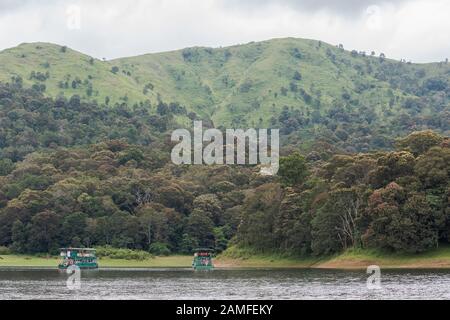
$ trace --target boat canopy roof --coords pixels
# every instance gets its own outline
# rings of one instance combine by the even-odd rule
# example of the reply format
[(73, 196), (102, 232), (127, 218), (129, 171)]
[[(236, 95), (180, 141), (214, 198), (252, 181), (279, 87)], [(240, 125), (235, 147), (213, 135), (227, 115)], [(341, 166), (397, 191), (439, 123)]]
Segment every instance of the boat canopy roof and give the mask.
[(213, 252), (214, 250), (215, 249), (207, 248), (196, 248), (192, 250), (195, 252)]
[(96, 251), (96, 249), (92, 248), (74, 248), (71, 247), (67, 248), (60, 248), (61, 251), (65, 251), (69, 250), (74, 251)]

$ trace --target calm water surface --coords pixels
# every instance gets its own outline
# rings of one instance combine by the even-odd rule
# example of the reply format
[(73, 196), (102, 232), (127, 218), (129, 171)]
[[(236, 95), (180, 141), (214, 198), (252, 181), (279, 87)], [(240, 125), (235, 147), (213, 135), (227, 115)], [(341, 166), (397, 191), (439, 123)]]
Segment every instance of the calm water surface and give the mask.
[(0, 299), (450, 299), (450, 270), (443, 271), (431, 270), (381, 270), (381, 289), (369, 290), (366, 284), (368, 275), (364, 271), (320, 270), (313, 269), (297, 270), (252, 269), (244, 270), (215, 270), (211, 272), (195, 272), (190, 269), (105, 269), (93, 271), (81, 271), (81, 288), (77, 290), (69, 290), (66, 285), (67, 275), (56, 270), (34, 269), (0, 268)]

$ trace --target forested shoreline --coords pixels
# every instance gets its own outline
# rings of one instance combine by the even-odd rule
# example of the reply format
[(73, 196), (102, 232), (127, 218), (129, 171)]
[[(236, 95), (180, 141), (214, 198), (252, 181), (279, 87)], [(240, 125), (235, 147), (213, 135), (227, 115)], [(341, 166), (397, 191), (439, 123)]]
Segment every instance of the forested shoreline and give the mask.
[(301, 256), (319, 256), (342, 252), (350, 247), (375, 248), (393, 252), (423, 252), (449, 242), (450, 226), (450, 138), (429, 130), (414, 132), (397, 139), (394, 150), (351, 154), (330, 145), (325, 153), (321, 142), (301, 155), (293, 144), (283, 150), (278, 177), (260, 176), (257, 166), (178, 166), (170, 162), (169, 130), (176, 125), (176, 115), (184, 110), (179, 104), (159, 102), (153, 113), (144, 105), (131, 108), (121, 103), (107, 109), (81, 100), (76, 95), (68, 99), (46, 97), (32, 89), (24, 89), (18, 83), (0, 86), (0, 244), (15, 253), (54, 253), (62, 246), (108, 246), (149, 251), (156, 255), (190, 252), (196, 246), (209, 246), (220, 252), (232, 245), (248, 247), (260, 252), (277, 252)]

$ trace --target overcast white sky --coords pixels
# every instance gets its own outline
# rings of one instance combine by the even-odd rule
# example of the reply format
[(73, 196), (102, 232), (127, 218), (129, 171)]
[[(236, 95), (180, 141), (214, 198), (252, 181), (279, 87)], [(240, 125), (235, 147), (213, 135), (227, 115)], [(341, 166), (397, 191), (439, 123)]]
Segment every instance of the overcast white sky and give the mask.
[(190, 46), (224, 46), (279, 37), (296, 37), (317, 39), (334, 44), (342, 43), (348, 49), (383, 52), (389, 57), (397, 59), (403, 58), (415, 62), (441, 61), (450, 56), (450, 0), (444, 0), (243, 0), (72, 0), (0, 0), (0, 49), (16, 46), (21, 43), (41, 41), (62, 44), (99, 58), (113, 58), (178, 49)]

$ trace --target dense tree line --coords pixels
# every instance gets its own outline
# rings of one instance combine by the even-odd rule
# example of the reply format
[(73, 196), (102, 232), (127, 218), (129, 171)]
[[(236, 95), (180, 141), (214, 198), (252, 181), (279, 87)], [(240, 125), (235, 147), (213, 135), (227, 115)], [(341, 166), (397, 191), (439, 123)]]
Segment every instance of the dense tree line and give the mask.
[(76, 246), (111, 245), (116, 247), (148, 250), (157, 254), (173, 252), (188, 252), (195, 246), (209, 246), (223, 251), (230, 242), (263, 250), (276, 250), (298, 254), (331, 254), (353, 246), (373, 247), (396, 251), (419, 252), (436, 247), (442, 242), (448, 242), (450, 231), (450, 187), (449, 183), (450, 163), (450, 141), (430, 131), (411, 134), (398, 142), (398, 151), (348, 155), (335, 155), (329, 160), (307, 160), (297, 152), (282, 158), (279, 177), (262, 177), (256, 167), (228, 166), (176, 166), (168, 163), (167, 153), (150, 147), (131, 145), (122, 140), (109, 140), (83, 148), (58, 148), (51, 152), (29, 154), (24, 161), (16, 163), (12, 171), (0, 177), (0, 245), (7, 246), (17, 252), (39, 252), (54, 251), (60, 246)]
[(31, 89), (23, 89), (19, 83), (10, 84), (0, 84), (0, 157), (2, 161), (9, 159), (14, 162), (22, 159), (31, 152), (44, 148), (55, 148), (59, 146), (68, 146), (92, 144), (107, 139), (124, 138), (127, 142), (142, 145), (148, 145), (162, 141), (161, 134), (174, 125), (173, 115), (186, 111), (183, 107), (176, 103), (167, 104), (161, 101), (154, 107), (143, 103), (130, 107), (123, 103), (108, 107), (91, 102), (83, 102), (77, 94), (68, 99), (60, 97), (54, 99), (45, 97), (38, 91)]
[[(312, 164), (298, 154), (292, 154), (282, 159), (280, 170), (281, 181), (262, 185), (254, 190), (254, 194), (246, 199), (243, 206), (243, 214), (237, 237), (239, 243), (262, 250), (283, 250), (299, 254), (332, 254), (353, 246), (378, 248), (396, 252), (420, 252), (436, 247), (441, 243), (448, 243), (450, 239), (450, 140), (430, 131), (414, 132), (398, 142), (396, 151), (348, 155), (333, 155), (329, 161), (317, 161)], [(309, 174), (299, 174), (304, 170), (308, 170)], [(308, 165), (310, 169), (300, 169)]]
[(120, 140), (110, 140), (84, 148), (61, 148), (49, 153), (33, 153), (17, 164), (9, 174), (1, 177), (0, 200), (0, 245), (7, 246), (18, 252), (40, 252), (53, 251), (60, 246), (67, 245), (79, 246), (110, 245), (117, 247), (150, 250), (155, 253), (188, 252), (194, 247), (201, 245), (216, 247), (219, 251), (224, 249), (236, 230), (239, 222), (237, 206), (243, 203), (245, 196), (244, 190), (250, 189), (250, 179), (261, 179), (250, 168), (212, 167), (181, 167), (168, 164), (167, 154), (149, 147), (135, 146)]
[[(325, 112), (320, 112), (318, 107), (312, 111), (308, 109), (300, 109), (292, 107), (284, 106), (278, 117), (272, 117), (270, 125), (280, 128), (280, 133), (285, 136), (285, 140), (290, 144), (295, 144), (304, 147), (298, 142), (313, 141), (313, 144), (325, 144), (334, 152), (338, 151), (351, 153), (360, 152), (366, 152), (377, 149), (388, 150), (393, 149), (396, 137), (406, 135), (411, 132), (426, 129), (430, 129), (441, 133), (450, 131), (450, 109), (443, 107), (446, 103), (446, 94), (436, 93), (434, 97), (407, 98), (402, 104), (401, 111), (385, 106), (381, 114), (368, 106), (337, 98)], [(427, 108), (431, 110), (429, 114), (424, 112)], [(316, 150), (324, 150), (322, 146)]]
[(174, 122), (174, 115), (187, 112), (180, 104), (160, 102), (154, 109), (148, 106), (129, 107), (119, 104), (107, 108), (83, 102), (76, 96), (68, 100), (46, 98), (34, 90), (24, 89), (17, 85), (0, 85), (0, 237), (0, 246), (6, 246), (15, 252), (55, 252), (59, 246), (111, 246), (122, 248), (146, 250), (156, 254), (187, 252), (198, 246), (210, 246), (221, 252), (231, 244), (251, 247), (260, 250), (319, 255), (335, 253), (354, 246), (371, 247), (394, 251), (421, 252), (450, 241), (450, 140), (432, 131), (415, 132), (396, 141), (394, 150), (363, 153), (346, 153), (330, 141), (317, 141), (305, 158), (298, 152), (295, 144), (290, 145), (281, 159), (279, 175), (275, 177), (260, 176), (258, 167), (251, 166), (177, 166), (170, 163), (170, 146), (166, 132)]

